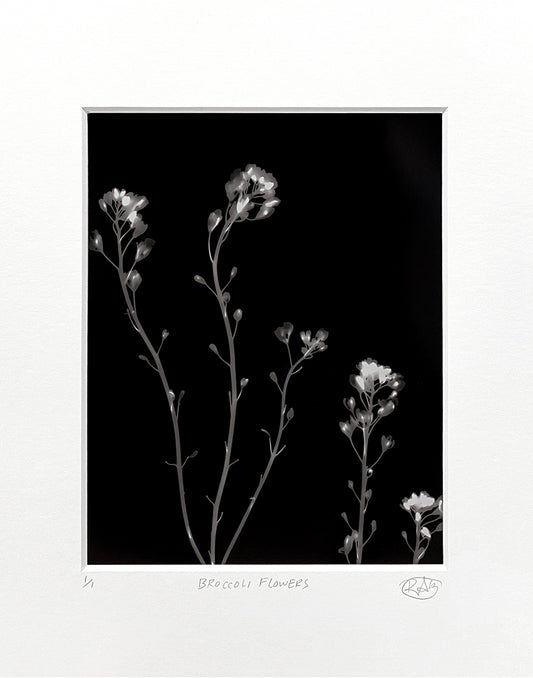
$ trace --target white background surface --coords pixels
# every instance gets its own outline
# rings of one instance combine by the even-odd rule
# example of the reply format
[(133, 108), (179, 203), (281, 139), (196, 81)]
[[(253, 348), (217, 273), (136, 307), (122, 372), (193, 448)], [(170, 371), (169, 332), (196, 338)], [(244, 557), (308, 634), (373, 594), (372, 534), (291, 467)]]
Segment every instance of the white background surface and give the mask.
[[(0, 448), (0, 674), (7, 676), (151, 676), (533, 676), (532, 496), (533, 360), (531, 352), (533, 191), (532, 3), (448, 0), (444, 2), (240, 1), (153, 2), (92, 0), (83, 4), (52, 0), (2, 3), (0, 201), (1, 239)], [(82, 234), (82, 106), (329, 106), (382, 107), (448, 106), (448, 117), (448, 572), (438, 573), (444, 588), (431, 601), (415, 601), (400, 595), (398, 584), (406, 575), (396, 572), (307, 573), (311, 586), (304, 591), (196, 591), (196, 573), (91, 573), (96, 586), (82, 589), (81, 556), (81, 286), (85, 244)], [(308, 170), (319, 191), (323, 167)], [(142, 139), (113, 139), (115, 150)]]

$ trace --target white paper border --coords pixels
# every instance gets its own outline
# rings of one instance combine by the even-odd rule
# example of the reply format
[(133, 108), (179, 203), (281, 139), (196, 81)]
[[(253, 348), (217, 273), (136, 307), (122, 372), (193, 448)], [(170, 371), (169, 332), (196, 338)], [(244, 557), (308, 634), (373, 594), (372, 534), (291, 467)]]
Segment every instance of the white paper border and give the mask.
[[(273, 0), (268, 3), (198, 1), (194, 3), (95, 0), (84, 5), (54, 1), (2, 4), (4, 87), (0, 165), (3, 248), (0, 299), (2, 313), (1, 372), (0, 577), (0, 672), (6, 676), (289, 676), (533, 676), (531, 561), (533, 438), (533, 357), (531, 352), (533, 217), (533, 95), (529, 86), (532, 58), (530, 31), (533, 7), (528, 1), (482, 3), (472, 0), (421, 3)], [(436, 575), (444, 584), (435, 599), (415, 602), (398, 591), (402, 574), (394, 572), (313, 572), (306, 590), (198, 591), (196, 572), (80, 572), (81, 535), (80, 463), (82, 326), (81, 124), (81, 106), (120, 107), (363, 107), (448, 107), (448, 358), (448, 453), (447, 496), (448, 571)]]

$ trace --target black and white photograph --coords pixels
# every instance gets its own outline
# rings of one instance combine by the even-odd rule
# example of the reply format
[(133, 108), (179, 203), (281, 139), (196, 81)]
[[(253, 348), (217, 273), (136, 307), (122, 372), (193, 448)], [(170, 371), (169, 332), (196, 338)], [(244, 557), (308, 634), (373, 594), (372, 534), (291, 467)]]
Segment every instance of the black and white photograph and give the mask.
[(525, 678), (533, 676), (532, 493), (533, 190), (532, 2), (464, 0), (417, 2), (342, 0), (227, 0), (93, 0), (86, 2), (0, 2), (2, 99), (0, 110), (0, 210), (2, 226), (0, 378), (0, 677), (271, 678)]
[(88, 563), (100, 565), (443, 564), (443, 515), (442, 130), (442, 112), (118, 112), (90, 111), (87, 116), (89, 261), (88, 277), (87, 536)]

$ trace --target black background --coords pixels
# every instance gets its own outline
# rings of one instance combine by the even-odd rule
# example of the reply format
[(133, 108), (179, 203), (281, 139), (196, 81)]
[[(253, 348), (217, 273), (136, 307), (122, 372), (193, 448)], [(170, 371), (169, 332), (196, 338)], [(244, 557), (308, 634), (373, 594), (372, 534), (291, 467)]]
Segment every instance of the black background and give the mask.
[[(281, 204), (267, 220), (235, 224), (221, 254), (222, 281), (234, 265), (240, 270), (230, 287), (230, 309), (243, 308), (236, 344), (239, 377), (251, 379), (239, 405), (234, 459), (223, 500), (217, 552), (223, 553), (268, 460), (268, 444), (260, 428), (276, 429), (280, 395), (268, 376), (271, 369), (284, 376), (287, 368), (286, 350), (272, 331), (287, 320), (296, 326), (291, 342), (295, 355), (300, 352), (299, 330), (329, 330), (328, 350), (314, 357), (291, 382), (288, 403), (296, 413), (284, 436), (287, 448), (277, 460), (229, 562), (235, 564), (345, 564), (339, 549), (348, 530), (339, 514), (345, 510), (356, 524), (357, 511), (346, 480), (359, 484), (360, 467), (337, 423), (348, 418), (342, 399), (355, 394), (347, 381), (359, 361), (369, 356), (403, 374), (406, 382), (396, 411), (380, 423), (371, 439), (376, 457), (381, 434), (392, 434), (397, 445), (382, 458), (368, 486), (374, 490), (366, 521), (377, 520), (378, 530), (364, 549), (364, 563), (410, 563), (412, 556), (400, 534), (404, 528), (412, 538), (413, 522), (399, 506), (404, 495), (425, 490), (437, 498), (442, 492), (442, 453), (441, 114), (253, 113), (92, 113), (88, 116), (89, 228), (100, 230), (107, 254), (117, 257), (111, 223), (98, 207), (98, 199), (114, 186), (147, 196), (150, 202), (142, 214), (156, 243), (150, 256), (138, 266), (144, 280), (137, 293), (137, 308), (144, 326), (156, 346), (163, 327), (171, 332), (161, 352), (171, 388), (186, 391), (180, 415), (184, 454), (200, 451), (184, 468), (189, 513), (196, 540), (207, 560), (211, 506), (204, 495), (214, 497), (222, 464), (228, 417), (229, 370), (207, 349), (212, 341), (224, 350), (224, 327), (215, 298), (192, 280), (196, 273), (209, 279), (206, 218), (211, 211), (226, 206), (224, 186), (232, 171), (253, 162), (276, 176)], [(136, 357), (147, 351), (128, 321), (116, 272), (100, 254), (89, 253), (88, 333), (88, 560), (90, 564), (175, 564), (196, 562), (183, 528), (175, 469), (164, 462), (174, 460), (172, 424), (158, 375)], [(422, 563), (442, 563), (441, 535), (436, 535)]]

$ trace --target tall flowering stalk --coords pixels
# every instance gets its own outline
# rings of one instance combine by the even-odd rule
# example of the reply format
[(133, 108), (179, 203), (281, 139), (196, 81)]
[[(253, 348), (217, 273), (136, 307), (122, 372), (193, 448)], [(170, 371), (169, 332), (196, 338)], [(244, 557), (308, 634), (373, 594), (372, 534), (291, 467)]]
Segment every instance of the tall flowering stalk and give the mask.
[[(243, 317), (243, 310), (237, 307), (231, 314), (229, 307), (231, 297), (228, 288), (238, 272), (236, 267), (232, 268), (228, 279), (223, 285), (220, 280), (219, 263), (223, 245), (227, 240), (235, 223), (262, 220), (272, 215), (280, 202), (275, 193), (277, 182), (273, 175), (254, 165), (249, 165), (243, 170), (235, 170), (225, 188), (228, 201), (223, 217), (221, 210), (216, 210), (208, 216), (208, 253), (211, 264), (211, 285), (200, 275), (193, 276), (196, 282), (207, 287), (216, 298), (225, 330), (227, 357), (223, 357), (221, 350), (213, 343), (208, 347), (229, 369), (229, 420), (227, 436), (224, 442), (224, 458), (215, 497), (211, 502), (212, 510), (209, 555), (211, 563), (216, 563), (218, 526), (223, 516), (221, 509), (224, 491), (230, 468), (237, 460), (232, 459), (238, 410), (238, 403), (249, 380), (245, 376), (239, 379), (238, 373), (235, 341), (239, 324)], [(286, 393), (289, 379), (297, 370), (301, 362), (325, 345), (319, 338), (313, 347), (306, 348), (305, 354), (296, 364), (292, 364), (283, 386), (280, 425), (274, 446), (270, 445), (270, 455), (268, 463), (257, 488), (222, 558), (222, 564), (226, 563), (270, 471), (274, 460), (282, 450), (279, 446), (284, 427), (292, 417), (292, 410), (286, 412)], [(292, 329), (292, 325), (286, 341), (287, 345)]]
[[(147, 198), (115, 188), (105, 194), (99, 202), (100, 207), (110, 219), (116, 242), (117, 257), (114, 261), (104, 250), (103, 238), (97, 230), (92, 232), (89, 241), (89, 248), (103, 256), (116, 270), (126, 306), (128, 317), (135, 331), (140, 335), (149, 355), (139, 355), (140, 359), (146, 362), (158, 374), (168, 405), (173, 427), (176, 461), (174, 465), (177, 471), (180, 502), (185, 527), (188, 539), (200, 563), (206, 563), (194, 539), (190, 524), (185, 497), (183, 467), (187, 459), (183, 462), (179, 425), (179, 408), (184, 394), (182, 390), (177, 399), (174, 391), (170, 388), (160, 355), (161, 349), (169, 334), (164, 328), (157, 350), (148, 336), (141, 322), (137, 308), (136, 293), (143, 280), (137, 266), (151, 253), (155, 241), (149, 237), (141, 241), (137, 240), (148, 228), (139, 211), (148, 204)], [(135, 249), (130, 247), (135, 243)]]
[(276, 337), (287, 346), (289, 362), (289, 368), (281, 385), (275, 372), (270, 372), (270, 377), (280, 392), (280, 414), (276, 435), (272, 436), (266, 429), (260, 429), (267, 435), (269, 447), (269, 455), (268, 462), (264, 471), (261, 475), (256, 490), (250, 499), (247, 507), (225, 553), (222, 563), (226, 563), (229, 556), (254, 506), (272, 468), (274, 461), (285, 450), (285, 445), (280, 447), (284, 430), (295, 416), (293, 407), (287, 409), (287, 395), (289, 383), (292, 377), (302, 370), (304, 360), (310, 359), (317, 353), (325, 351), (327, 347), (325, 341), (328, 336), (328, 331), (322, 329), (318, 330), (313, 338), (310, 330), (300, 332), (300, 337), (303, 343), (301, 350), (301, 357), (295, 359), (291, 351), (289, 343), (294, 328), (292, 324), (287, 322), (282, 327), (278, 327), (275, 332)]
[(410, 498), (405, 497), (400, 505), (410, 516), (414, 524), (415, 532), (415, 537), (414, 546), (411, 546), (406, 531), (402, 531), (402, 536), (413, 555), (413, 564), (418, 564), (425, 554), (431, 541), (433, 534), (442, 531), (442, 497), (436, 499), (431, 496), (425, 491), (421, 491), (419, 495), (413, 492)]
[[(239, 401), (249, 381), (245, 376), (239, 379), (236, 352), (236, 337), (239, 324), (244, 316), (241, 308), (229, 311), (230, 295), (228, 288), (237, 274), (237, 268), (233, 267), (226, 282), (221, 283), (219, 265), (222, 248), (236, 222), (259, 221), (271, 216), (280, 202), (275, 193), (277, 183), (274, 177), (255, 165), (248, 165), (244, 170), (235, 170), (225, 187), (228, 200), (224, 215), (217, 209), (209, 215), (207, 223), (208, 236), (207, 241), (211, 269), (210, 284), (200, 275), (194, 276), (194, 280), (208, 289), (216, 298), (226, 335), (226, 346), (221, 350), (213, 343), (209, 347), (229, 370), (229, 422), (224, 444), (224, 455), (220, 476), (212, 505), (210, 524), (208, 556), (211, 564), (217, 563), (217, 540), (218, 526), (223, 517), (222, 502), (230, 467), (238, 460), (232, 459)], [(207, 564), (192, 534), (185, 496), (183, 469), (188, 459), (196, 456), (196, 451), (183, 460), (180, 434), (179, 411), (184, 391), (176, 398), (175, 393), (170, 387), (160, 355), (163, 344), (169, 335), (168, 330), (163, 330), (158, 348), (152, 343), (141, 322), (137, 308), (136, 292), (143, 281), (138, 266), (151, 252), (155, 243), (154, 239), (137, 240), (147, 229), (140, 212), (148, 203), (147, 198), (115, 188), (104, 195), (98, 204), (111, 221), (117, 249), (116, 261), (104, 251), (103, 238), (97, 230), (92, 232), (89, 241), (90, 249), (102, 255), (116, 270), (131, 324), (142, 340), (147, 350), (147, 355), (139, 355), (159, 376), (170, 412), (173, 428), (176, 460), (171, 465), (177, 470), (180, 503), (187, 536), (199, 562)], [(301, 370), (303, 362), (326, 349), (327, 331), (319, 330), (313, 337), (310, 331), (302, 332), (300, 336), (302, 341), (301, 356), (296, 360), (288, 345), (294, 328), (289, 322), (275, 331), (275, 336), (288, 347), (289, 367), (282, 386), (273, 372), (269, 375), (280, 391), (280, 414), (278, 427), (274, 437), (267, 432), (270, 452), (265, 469), (221, 560), (222, 564), (226, 563), (259, 496), (275, 460), (285, 448), (282, 444), (283, 432), (295, 414), (293, 408), (287, 409), (287, 394), (290, 379)]]
[[(379, 422), (395, 410), (398, 399), (398, 394), (405, 384), (402, 376), (392, 372), (390, 367), (383, 366), (370, 358), (358, 364), (358, 374), (350, 374), (350, 385), (356, 390), (356, 397), (352, 396), (344, 400), (344, 405), (350, 413), (349, 421), (340, 421), (339, 425), (342, 432), (349, 440), (352, 448), (361, 466), (361, 479), (358, 492), (356, 491), (353, 480), (348, 480), (348, 487), (354, 495), (358, 508), (357, 528), (353, 528), (346, 512), (340, 514), (350, 529), (339, 552), (344, 554), (348, 563), (351, 563), (349, 555), (355, 546), (356, 564), (362, 563), (364, 547), (377, 529), (376, 520), (371, 520), (371, 532), (366, 539), (364, 534), (365, 518), (372, 492), (367, 486), (377, 464), (386, 452), (394, 446), (394, 441), (391, 436), (381, 435), (381, 453), (371, 462), (372, 452), (370, 442), (371, 435)], [(357, 431), (360, 441), (354, 441)]]

